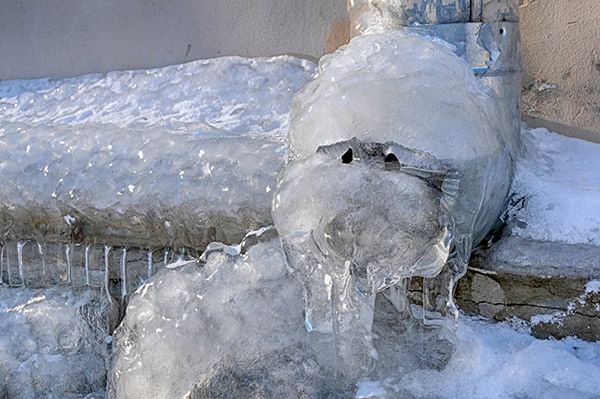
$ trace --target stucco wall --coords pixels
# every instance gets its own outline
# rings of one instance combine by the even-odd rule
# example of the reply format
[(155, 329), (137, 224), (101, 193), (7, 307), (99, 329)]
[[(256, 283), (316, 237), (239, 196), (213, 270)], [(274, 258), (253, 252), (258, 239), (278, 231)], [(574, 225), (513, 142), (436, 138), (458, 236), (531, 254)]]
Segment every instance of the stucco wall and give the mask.
[(600, 0), (561, 1), (556, 0), (522, 0), (520, 25), (521, 29), (523, 64), (524, 69), (523, 82), (522, 110), (524, 114), (576, 127), (600, 132)]
[(84, 0), (5, 0), (0, 3), (0, 79), (72, 76), (92, 72), (105, 72), (110, 70), (154, 67), (223, 55), (268, 56), (286, 53), (318, 57), (328, 50), (328, 41), (333, 40), (330, 31), (337, 21), (346, 18), (346, 0), (85, 0)]

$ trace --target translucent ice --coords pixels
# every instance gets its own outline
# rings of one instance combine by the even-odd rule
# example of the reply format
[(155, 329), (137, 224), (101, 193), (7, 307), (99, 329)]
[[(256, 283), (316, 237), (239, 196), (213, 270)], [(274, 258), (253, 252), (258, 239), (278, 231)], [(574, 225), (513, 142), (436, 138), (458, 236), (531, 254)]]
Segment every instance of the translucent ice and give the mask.
[(504, 140), (510, 134), (510, 126), (494, 95), (475, 78), (468, 64), (455, 55), (450, 45), (442, 41), (396, 32), (358, 36), (345, 47), (321, 59), (317, 76), (295, 95), (291, 114), (289, 159), (280, 179), (273, 207), (273, 218), (282, 239), (291, 268), (303, 283), (305, 290), (305, 322), (323, 364), (340, 374), (365, 375), (372, 365), (371, 325), (373, 318), (374, 294), (390, 287), (397, 286), (388, 296), (402, 312), (410, 313), (405, 299), (406, 279), (415, 276), (425, 277), (424, 306), (428, 318), (457, 314), (452, 299), (453, 285), (465, 272), (472, 245), (482, 239), (497, 222), (505, 204), (512, 172), (512, 160)]
[(42, 290), (14, 289), (0, 287), (0, 397), (20, 399), (39, 398), (101, 398), (105, 396), (106, 373), (105, 360), (108, 354), (106, 338), (108, 333), (110, 317), (112, 309), (105, 296), (100, 290), (88, 289), (55, 288)]
[[(0, 82), (0, 186), (0, 226), (1, 246), (12, 249), (12, 241), (49, 242), (111, 245), (143, 248), (147, 250), (188, 248), (201, 252), (210, 241), (238, 242), (247, 231), (271, 223), (270, 204), (277, 173), (283, 166), (286, 146), (285, 141), (292, 95), (314, 72), (314, 64), (292, 57), (257, 59), (228, 57), (150, 70), (116, 72), (61, 80), (42, 79), (27, 81)], [(24, 255), (29, 256), (35, 252), (25, 248)], [(22, 277), (17, 272), (15, 282), (21, 283)], [(17, 265), (16, 254), (10, 262)], [(35, 263), (24, 259), (27, 266)]]
[[(310, 361), (299, 348), (306, 343), (306, 334), (302, 326), (302, 292), (298, 281), (287, 273), (280, 244), (272, 229), (251, 234), (239, 246), (211, 245), (201, 258), (201, 266), (195, 262), (160, 271), (131, 298), (123, 323), (115, 333), (115, 354), (112, 363), (112, 378), (110, 395), (115, 398), (180, 398), (197, 383), (203, 384), (207, 390), (198, 387), (197, 394), (209, 392), (228, 369), (238, 372), (240, 378), (261, 374), (257, 367), (253, 371), (233, 365), (260, 364), (274, 372), (281, 372), (292, 364), (310, 368)], [(307, 378), (318, 379), (319, 374), (315, 368), (312, 378), (308, 373)], [(291, 374), (286, 381), (291, 384), (296, 383)], [(232, 393), (234, 384), (222, 388)]]

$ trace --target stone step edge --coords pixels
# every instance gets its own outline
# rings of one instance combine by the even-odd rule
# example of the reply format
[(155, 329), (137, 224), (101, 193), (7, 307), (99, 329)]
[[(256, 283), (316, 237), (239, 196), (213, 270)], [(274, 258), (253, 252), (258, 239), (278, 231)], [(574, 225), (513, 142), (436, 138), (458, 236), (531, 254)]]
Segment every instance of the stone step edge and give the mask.
[(539, 338), (575, 336), (590, 341), (600, 341), (600, 246), (540, 241), (514, 236), (505, 238), (490, 248), (476, 250), (471, 257), (468, 273), (459, 281), (455, 295), (456, 301), (460, 308), (468, 313), (481, 315), (499, 321), (511, 320), (517, 318), (529, 323), (533, 335)]

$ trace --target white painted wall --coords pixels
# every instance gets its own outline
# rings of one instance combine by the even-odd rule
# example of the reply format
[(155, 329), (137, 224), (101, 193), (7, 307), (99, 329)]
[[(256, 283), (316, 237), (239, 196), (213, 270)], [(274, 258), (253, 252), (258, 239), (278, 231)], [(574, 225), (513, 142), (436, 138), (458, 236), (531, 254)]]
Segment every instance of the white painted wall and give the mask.
[(0, 80), (51, 76), (56, 78), (94, 72), (105, 72), (111, 70), (156, 67), (198, 59), (216, 57), (224, 55), (267, 56), (282, 54), (293, 54), (318, 57), (327, 51), (327, 37), (337, 20), (346, 18), (346, 0), (0, 0)]

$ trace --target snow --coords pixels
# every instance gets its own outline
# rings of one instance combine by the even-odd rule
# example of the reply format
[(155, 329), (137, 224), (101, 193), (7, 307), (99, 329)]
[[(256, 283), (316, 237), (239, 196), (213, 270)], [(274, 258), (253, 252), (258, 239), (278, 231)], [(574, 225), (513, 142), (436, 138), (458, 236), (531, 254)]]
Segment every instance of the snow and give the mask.
[(516, 221), (512, 226), (513, 233), (520, 236), (537, 240), (562, 242), (570, 244), (585, 244), (600, 245), (600, 172), (600, 144), (588, 142), (583, 140), (562, 136), (542, 128), (532, 129), (523, 126), (522, 137), (524, 155), (518, 159), (512, 188), (514, 203), (522, 197), (524, 202), (517, 203), (513, 209), (512, 218)]
[(567, 338), (560, 341), (552, 340), (538, 340), (530, 336), (527, 330), (519, 329), (504, 323), (494, 323), (481, 319), (461, 315), (457, 331), (458, 342), (456, 351), (447, 367), (442, 371), (415, 371), (406, 373), (390, 390), (405, 390), (417, 398), (523, 398), (597, 398), (600, 391), (600, 344), (581, 341), (573, 338)]
[(314, 63), (296, 58), (283, 56), (265, 59), (254, 59), (234, 57), (195, 61), (185, 64), (147, 70), (117, 71), (106, 74), (95, 74), (60, 80), (45, 79), (5, 81), (0, 83), (0, 109), (3, 123), (19, 122), (34, 126), (41, 125), (57, 126), (61, 125), (110, 124), (130, 128), (143, 128), (154, 127), (181, 130), (198, 134), (215, 133), (286, 133), (291, 96), (314, 73)]
[[(126, 71), (61, 80), (10, 81), (0, 82), (1, 144), (6, 144), (6, 130), (22, 126), (23, 132), (44, 130), (97, 126), (144, 130), (148, 128), (168, 129), (186, 134), (216, 136), (273, 135), (282, 140), (288, 127), (291, 94), (306, 82), (314, 70), (314, 64), (291, 57), (277, 57), (270, 59), (223, 58), (145, 71)], [(505, 323), (493, 323), (461, 314), (458, 321), (456, 352), (444, 370), (399, 370), (386, 380), (360, 382), (359, 397), (472, 398), (597, 398), (600, 391), (600, 344), (567, 338), (560, 341), (535, 339), (523, 328)], [(20, 398), (38, 397), (33, 381), (43, 390), (71, 388), (75, 391), (97, 392), (102, 384), (93, 370), (102, 369), (104, 347), (89, 342), (110, 342), (111, 338), (94, 331), (79, 319), (85, 300), (71, 295), (65, 287), (43, 292), (1, 287), (0, 327), (0, 396)], [(597, 205), (600, 192), (599, 145), (523, 126), (524, 156), (518, 160), (513, 189), (517, 195), (527, 198), (525, 208), (514, 211), (520, 227), (512, 228), (516, 233), (528, 238), (600, 245), (600, 209)], [(72, 344), (74, 338), (67, 334), (65, 340), (60, 335), (68, 325), (76, 325), (75, 331), (94, 332), (93, 338), (83, 337), (78, 342), (88, 342), (85, 363)], [(168, 313), (178, 300), (173, 287), (161, 302)], [(598, 280), (587, 284), (586, 293), (600, 292)], [(148, 159), (148, 150), (139, 148), (134, 155), (140, 161)], [(168, 365), (181, 360), (164, 348), (157, 348), (170, 355)], [(217, 171), (204, 163), (200, 169), (208, 175)], [(198, 147), (192, 155), (200, 160), (207, 155)], [(227, 302), (235, 292), (223, 292), (223, 301)], [(22, 151), (31, 153), (36, 147), (23, 146)], [(91, 386), (77, 386), (85, 377)], [(192, 282), (176, 280), (184, 287)], [(84, 368), (88, 371), (84, 378), (80, 373)], [(216, 273), (211, 279), (224, 278)], [(6, 161), (0, 159), (0, 171)], [(269, 193), (273, 187), (262, 188)], [(92, 293), (83, 299), (93, 299)]]

